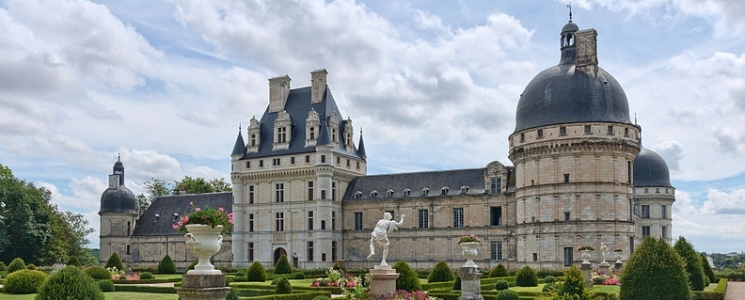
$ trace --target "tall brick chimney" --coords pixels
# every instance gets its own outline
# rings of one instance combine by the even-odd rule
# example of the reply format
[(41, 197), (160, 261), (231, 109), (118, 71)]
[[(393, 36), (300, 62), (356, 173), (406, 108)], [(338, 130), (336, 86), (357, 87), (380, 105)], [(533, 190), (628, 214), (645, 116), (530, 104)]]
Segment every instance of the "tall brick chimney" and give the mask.
[(290, 84), (291, 78), (287, 75), (282, 76), (269, 79), (269, 99), (270, 101), (269, 112), (277, 112), (284, 109), (285, 104), (289, 94), (290, 88)]
[(589, 29), (576, 32), (575, 36), (576, 38), (576, 49), (577, 53), (576, 60), (576, 69), (583, 71), (594, 78), (597, 76), (598, 67), (597, 50), (597, 33), (595, 29)]
[(311, 103), (315, 104), (316, 103), (320, 103), (323, 99), (325, 93), (326, 87), (326, 80), (328, 72), (324, 69), (320, 69), (311, 72)]

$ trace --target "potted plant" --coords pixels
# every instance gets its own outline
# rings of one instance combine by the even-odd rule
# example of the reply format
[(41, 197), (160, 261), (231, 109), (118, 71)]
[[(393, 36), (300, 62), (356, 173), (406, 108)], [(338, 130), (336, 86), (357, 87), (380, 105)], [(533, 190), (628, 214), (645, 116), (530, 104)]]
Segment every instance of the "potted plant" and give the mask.
[(477, 267), (473, 260), (478, 254), (477, 248), (480, 244), (481, 240), (477, 235), (471, 234), (472, 235), (467, 235), (459, 237), (458, 243), (462, 248), (462, 254), (467, 260), (463, 267)]
[(613, 249), (615, 250), (613, 251), (616, 259), (616, 264), (621, 264), (622, 262), (621, 263), (622, 251), (623, 253), (622, 249), (618, 248), (617, 249)]
[(580, 253), (580, 255), (583, 260), (582, 264), (590, 264), (589, 259), (590, 255), (590, 251), (594, 251), (595, 250), (593, 246), (587, 245), (582, 245), (577, 248), (577, 249)]
[(193, 270), (188, 271), (187, 274), (221, 274), (220, 270), (215, 270), (213, 265), (210, 262), (210, 258), (219, 251), (222, 243), (222, 232), (228, 232), (233, 224), (233, 214), (227, 212), (224, 208), (220, 207), (216, 209), (208, 206), (201, 208), (195, 206), (193, 202), (189, 202), (193, 212), (179, 218), (177, 223), (172, 225), (172, 228), (180, 232), (187, 232), (184, 236), (186, 240), (187, 249), (193, 254), (198, 257), (198, 263)]

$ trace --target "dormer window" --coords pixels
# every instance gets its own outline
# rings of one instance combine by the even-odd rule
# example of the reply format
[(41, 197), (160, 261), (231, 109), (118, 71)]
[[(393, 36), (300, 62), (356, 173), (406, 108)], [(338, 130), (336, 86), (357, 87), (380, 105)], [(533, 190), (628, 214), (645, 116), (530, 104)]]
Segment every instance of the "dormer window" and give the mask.
[(392, 189), (388, 189), (386, 192), (386, 196), (387, 198), (391, 198), (393, 196), (394, 192)]
[(378, 192), (374, 190), (370, 192), (370, 198), (377, 198), (378, 194)]
[(155, 215), (154, 213), (155, 220), (154, 218), (154, 222), (157, 222), (159, 219), (160, 215), (156, 213)]
[(173, 213), (173, 219), (174, 223), (176, 221), (178, 221), (179, 214), (177, 213)]
[(316, 138), (315, 135), (315, 127), (310, 127), (309, 130), (309, 139), (314, 140)]
[(448, 194), (449, 190), (449, 188), (445, 186), (446, 187), (442, 187), (441, 190), (441, 195), (443, 195), (443, 196)]
[(407, 188), (406, 190), (405, 188), (402, 192), (403, 197), (409, 197), (410, 195), (411, 190)]
[(420, 193), (421, 196), (427, 196), (429, 191), (429, 189), (425, 187), (425, 188), (422, 189)]
[(290, 142), (292, 138), (291, 133), (291, 120), (287, 112), (283, 110), (280, 110), (274, 123), (275, 138), (273, 150), (288, 149)]
[(460, 192), (462, 194), (466, 194), (468, 192), (469, 188), (468, 186), (464, 185), (462, 187), (461, 185)]
[(354, 196), (354, 199), (361, 199), (362, 196), (362, 192), (358, 191), (357, 191)]
[(277, 128), (277, 143), (286, 143), (287, 141), (287, 128), (288, 127), (285, 126)]

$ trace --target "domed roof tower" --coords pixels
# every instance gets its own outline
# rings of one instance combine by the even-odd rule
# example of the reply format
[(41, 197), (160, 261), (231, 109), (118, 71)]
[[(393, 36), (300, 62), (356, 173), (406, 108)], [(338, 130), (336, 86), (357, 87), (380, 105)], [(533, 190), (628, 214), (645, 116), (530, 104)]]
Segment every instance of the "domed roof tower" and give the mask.
[(101, 194), (101, 205), (99, 214), (106, 213), (125, 213), (138, 214), (137, 200), (133, 192), (124, 185), (124, 167), (119, 157), (113, 168), (113, 173), (109, 177), (109, 187)]
[(634, 162), (634, 187), (672, 187), (670, 180), (669, 169), (663, 158), (655, 152), (646, 148), (642, 147)]
[(113, 172), (109, 177), (109, 187), (101, 194), (99, 216), (100, 214), (100, 243), (99, 262), (104, 263), (113, 253), (117, 253), (124, 260), (131, 260), (130, 245), (130, 237), (134, 229), (136, 221), (139, 215), (139, 210), (136, 197), (124, 184), (124, 166), (119, 157), (113, 168)]

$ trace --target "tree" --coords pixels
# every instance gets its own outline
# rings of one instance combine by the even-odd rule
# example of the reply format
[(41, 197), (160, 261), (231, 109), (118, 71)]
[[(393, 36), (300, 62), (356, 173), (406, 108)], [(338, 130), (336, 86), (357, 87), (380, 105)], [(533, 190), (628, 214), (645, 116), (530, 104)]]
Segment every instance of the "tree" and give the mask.
[(557, 299), (566, 299), (589, 300), (590, 298), (589, 293), (585, 289), (584, 277), (582, 273), (576, 266), (572, 266), (564, 272), (564, 281), (560, 285), (557, 292)]
[(193, 178), (189, 176), (185, 176), (180, 182), (176, 182), (176, 186), (182, 189), (188, 194), (197, 194), (210, 193), (215, 192), (214, 188), (203, 178)]
[(402, 260), (400, 260), (394, 264), (392, 268), (396, 270), (400, 275), (396, 282), (396, 290), (405, 290), (410, 292), (417, 290), (421, 290), (421, 286), (419, 282), (418, 275), (407, 263)]
[(620, 300), (642, 300), (647, 299), (670, 300), (690, 299), (690, 290), (683, 260), (673, 248), (663, 239), (658, 239), (647, 237), (628, 260), (621, 277)]
[(710, 265), (709, 265), (707, 257), (705, 253), (700, 253), (700, 256), (701, 262), (705, 276), (707, 276), (709, 280), (710, 283), (717, 283), (716, 278), (714, 273)]
[(430, 273), (428, 277), (428, 283), (439, 282), (443, 282), (450, 281), (454, 280), (454, 274), (445, 261), (439, 261), (434, 267)]
[(176, 274), (176, 267), (174, 262), (169, 255), (165, 255), (163, 259), (160, 262), (157, 269), (158, 274)]
[(120, 258), (116, 252), (113, 252), (107, 261), (105, 265), (105, 268), (109, 269), (107, 268), (115, 267), (119, 270), (124, 270), (124, 267), (122, 263)]
[(151, 181), (146, 181), (142, 184), (148, 195), (141, 194), (136, 197), (140, 216), (143, 215), (146, 210), (154, 200), (158, 198), (158, 197), (172, 195), (173, 185), (168, 183), (162, 179), (158, 179), (152, 178)]
[(227, 182), (226, 182), (224, 178), (220, 178), (218, 179), (216, 178), (209, 181), (209, 183), (215, 192), (227, 192), (232, 191), (232, 184)]
[(276, 263), (274, 270), (274, 274), (291, 274), (292, 272), (292, 267), (291, 267), (287, 258), (284, 254), (278, 259), (277, 265)]
[(704, 288), (704, 274), (699, 254), (695, 251), (693, 247), (682, 235), (675, 244), (673, 248), (681, 257), (684, 260), (689, 283), (694, 291), (702, 291)]
[(526, 265), (517, 272), (515, 276), (515, 281), (517, 286), (524, 287), (538, 286), (537, 272), (533, 269)]

